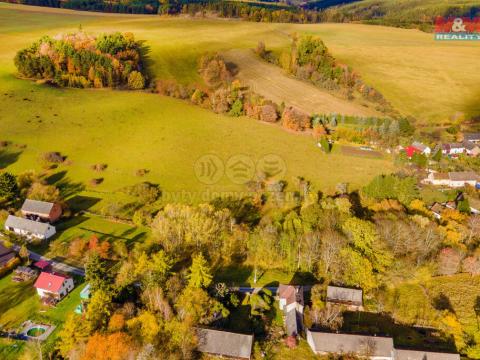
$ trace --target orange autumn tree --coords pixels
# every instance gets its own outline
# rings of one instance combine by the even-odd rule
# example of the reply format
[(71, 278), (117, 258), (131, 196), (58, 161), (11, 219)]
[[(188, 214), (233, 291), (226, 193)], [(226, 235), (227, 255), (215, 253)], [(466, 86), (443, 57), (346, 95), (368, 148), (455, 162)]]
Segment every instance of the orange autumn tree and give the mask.
[(97, 236), (94, 235), (90, 238), (88, 246), (89, 250), (93, 252), (93, 251), (98, 253), (100, 257), (104, 259), (108, 259), (110, 254), (110, 244), (107, 240), (100, 242)]
[(117, 332), (107, 335), (105, 335), (98, 333), (93, 334), (89, 339), (86, 346), (85, 353), (81, 359), (82, 360), (125, 360), (131, 358), (134, 351), (131, 339), (126, 333), (121, 332)]

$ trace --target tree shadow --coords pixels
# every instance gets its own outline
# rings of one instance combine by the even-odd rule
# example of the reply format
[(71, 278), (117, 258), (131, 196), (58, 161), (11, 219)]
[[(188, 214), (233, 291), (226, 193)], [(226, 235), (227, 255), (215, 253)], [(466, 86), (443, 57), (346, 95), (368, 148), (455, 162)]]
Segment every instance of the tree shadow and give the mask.
[(441, 293), (439, 295), (432, 299), (432, 304), (435, 309), (441, 311), (447, 310), (453, 314), (455, 314), (455, 312), (451, 303), (449, 299), (445, 294)]
[(145, 40), (140, 40), (138, 42), (139, 44), (139, 48), (138, 48), (140, 56), (142, 60), (142, 71), (145, 76), (147, 83), (152, 84), (155, 79), (153, 68), (154, 68), (154, 62), (150, 56), (151, 51), (151, 47), (147, 45)]
[(219, 268), (215, 273), (214, 282), (222, 282), (230, 286), (251, 286), (248, 282), (249, 277), (253, 274), (253, 267), (249, 266), (237, 265), (230, 265), (228, 266)]
[(85, 189), (85, 185), (79, 182), (77, 183), (73, 182), (69, 179), (68, 178), (64, 178), (62, 179), (56, 183), (57, 188), (59, 189), (60, 193), (63, 198), (68, 198), (77, 194)]
[(318, 279), (315, 277), (313, 273), (309, 272), (296, 271), (289, 282), (288, 285), (313, 285), (319, 283)]
[(84, 211), (89, 209), (102, 200), (100, 198), (80, 195), (75, 195), (67, 200), (67, 203), (70, 209), (74, 211)]
[(343, 314), (344, 320), (341, 330), (350, 333), (369, 335), (389, 336), (394, 338), (395, 345), (404, 348), (419, 349), (443, 352), (457, 352), (453, 337), (444, 333), (437, 329), (425, 327), (403, 325), (395, 322), (389, 314), (360, 312), (347, 312)]
[(45, 182), (46, 181), (48, 185), (53, 185), (60, 181), (60, 180), (64, 179), (67, 173), (66, 169), (61, 171), (57, 172), (45, 178)]
[(21, 151), (0, 150), (0, 169), (6, 168), (7, 167), (13, 164), (18, 161), (19, 158), (22, 153), (22, 151)]

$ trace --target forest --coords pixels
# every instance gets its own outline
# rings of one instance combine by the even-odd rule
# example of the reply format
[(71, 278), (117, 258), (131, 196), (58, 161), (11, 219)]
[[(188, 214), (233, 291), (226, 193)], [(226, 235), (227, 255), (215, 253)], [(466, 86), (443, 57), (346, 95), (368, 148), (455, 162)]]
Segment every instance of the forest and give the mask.
[(144, 88), (148, 80), (145, 75), (144, 60), (145, 53), (140, 42), (135, 41), (133, 34), (129, 33), (123, 34), (119, 33), (105, 34), (97, 37), (81, 31), (75, 33), (59, 35), (53, 38), (45, 36), (28, 47), (19, 51), (13, 60), (21, 77), (49, 82), (55, 85), (64, 87), (97, 88), (107, 87), (112, 88), (127, 88), (135, 90)]

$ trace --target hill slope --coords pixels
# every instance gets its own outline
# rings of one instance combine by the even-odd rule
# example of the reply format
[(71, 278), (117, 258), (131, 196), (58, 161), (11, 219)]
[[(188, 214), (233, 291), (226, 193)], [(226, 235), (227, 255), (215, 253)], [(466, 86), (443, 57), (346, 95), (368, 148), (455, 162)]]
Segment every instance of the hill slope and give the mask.
[[(408, 27), (420, 27), (426, 30), (431, 29), (434, 20), (436, 16), (478, 16), (480, 13), (480, 3), (476, 0), (363, 0), (325, 10), (324, 15), (325, 20), (336, 21), (363, 21), (391, 26)], [(313, 8), (317, 7), (316, 2), (308, 3), (308, 7)]]

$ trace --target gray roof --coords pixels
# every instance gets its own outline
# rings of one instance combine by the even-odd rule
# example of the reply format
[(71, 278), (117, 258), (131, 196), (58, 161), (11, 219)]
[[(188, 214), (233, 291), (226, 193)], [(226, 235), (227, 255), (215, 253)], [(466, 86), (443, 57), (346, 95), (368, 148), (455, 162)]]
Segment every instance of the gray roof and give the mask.
[(342, 334), (319, 332), (314, 332), (307, 330), (313, 341), (314, 348), (312, 349), (316, 352), (335, 353), (354, 353), (363, 356), (391, 357), (394, 350), (393, 342), (393, 338), (387, 337), (365, 336), (360, 335)]
[(398, 360), (460, 360), (460, 354), (446, 353), (430, 352), (424, 351), (406, 350), (396, 349), (396, 355), (395, 359)]
[(297, 319), (297, 313), (296, 309), (292, 309), (285, 314), (285, 324), (287, 336), (295, 335), (293, 336), (295, 336), (299, 334), (298, 324)]
[(420, 142), (415, 141), (415, 142), (412, 143), (412, 146), (422, 151), (426, 151), (424, 150), (428, 148), (429, 147), (424, 144)]
[(333, 286), (327, 286), (327, 301), (338, 302), (350, 303), (355, 304), (363, 304), (362, 290), (348, 288)]
[(464, 134), (464, 140), (469, 141), (480, 141), (480, 132), (476, 132), (478, 133), (468, 133)]
[(464, 171), (462, 172), (450, 172), (448, 173), (449, 177), (450, 180), (455, 181), (476, 181), (480, 180), (480, 178), (475, 172), (471, 171)]
[(200, 328), (196, 329), (198, 340), (198, 344), (197, 349), (198, 351), (212, 354), (237, 358), (241, 358), (250, 359), (253, 345), (253, 335), (248, 335), (216, 330)]
[(23, 205), (22, 206), (21, 211), (40, 215), (44, 215), (48, 216), (50, 213), (54, 204), (54, 203), (47, 202), (34, 200), (26, 199)]
[(27, 231), (34, 234), (40, 234), (45, 235), (47, 231), (50, 226), (49, 224), (45, 223), (38, 222), (22, 218), (11, 215), (9, 215), (5, 223), (5, 227), (17, 229)]

